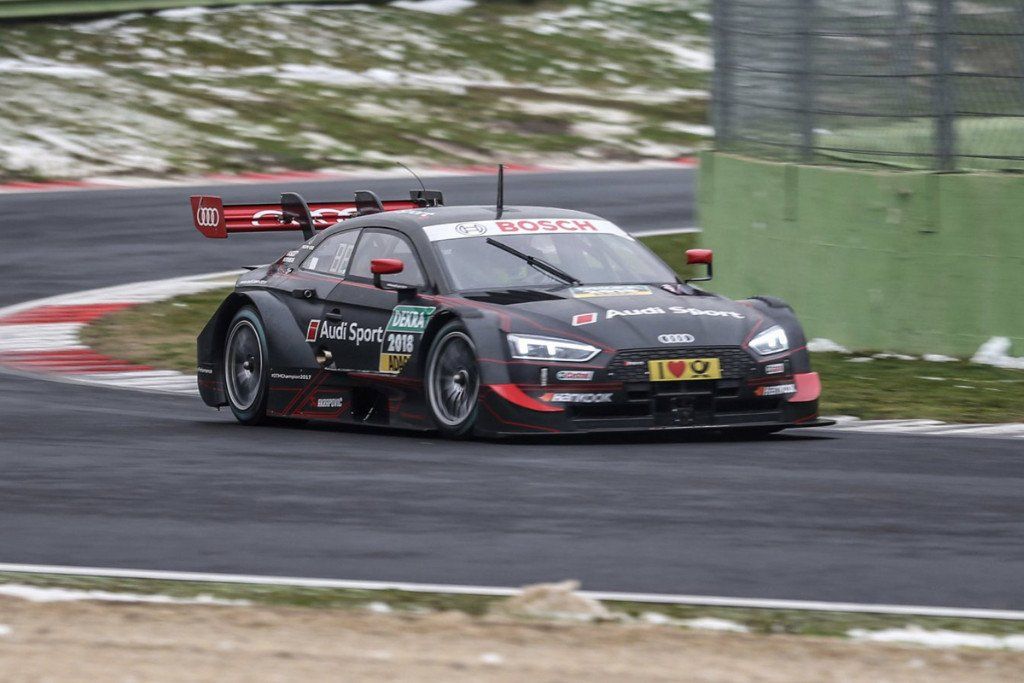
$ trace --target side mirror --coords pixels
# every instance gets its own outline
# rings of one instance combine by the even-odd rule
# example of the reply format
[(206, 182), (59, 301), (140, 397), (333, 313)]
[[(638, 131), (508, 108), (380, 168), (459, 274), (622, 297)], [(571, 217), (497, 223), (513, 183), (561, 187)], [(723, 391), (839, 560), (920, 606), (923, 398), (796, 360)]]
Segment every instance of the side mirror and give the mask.
[(690, 249), (686, 251), (687, 265), (707, 264), (706, 276), (695, 278), (688, 278), (685, 282), (698, 282), (711, 280), (713, 276), (713, 251), (709, 249)]
[(378, 288), (384, 288), (380, 277), (383, 275), (388, 275), (400, 273), (404, 270), (404, 264), (401, 259), (387, 258), (371, 259), (371, 272), (373, 275), (374, 285)]

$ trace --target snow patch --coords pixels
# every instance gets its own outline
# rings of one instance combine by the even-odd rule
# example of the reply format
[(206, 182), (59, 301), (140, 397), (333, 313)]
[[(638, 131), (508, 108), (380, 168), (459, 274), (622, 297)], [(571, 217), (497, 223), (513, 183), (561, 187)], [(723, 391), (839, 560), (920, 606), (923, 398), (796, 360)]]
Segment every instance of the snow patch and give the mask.
[(960, 360), (957, 358), (940, 354), (925, 354), (921, 357), (924, 361), (933, 362), (957, 362)]
[(914, 625), (906, 627), (874, 631), (863, 629), (848, 630), (847, 635), (855, 640), (875, 642), (915, 644), (938, 648), (970, 647), (992, 649), (1024, 650), (1024, 635), (997, 636), (993, 635), (945, 630), (927, 630)]
[(811, 352), (832, 352), (846, 354), (851, 353), (849, 349), (831, 340), (823, 338), (815, 338), (807, 341), (807, 350)]
[(212, 12), (209, 8), (199, 6), (197, 7), (188, 7), (164, 10), (156, 13), (158, 17), (165, 19), (176, 20), (186, 20), (188, 21), (197, 20)]
[(377, 614), (389, 614), (394, 610), (386, 603), (379, 601), (375, 601), (367, 604), (366, 609), (371, 612)]
[(252, 604), (245, 600), (225, 600), (206, 595), (199, 595), (193, 598), (178, 598), (157, 594), (152, 595), (91, 590), (85, 590), (58, 588), (47, 588), (18, 584), (2, 584), (0, 588), (0, 595), (41, 603), (76, 601), (100, 601), (142, 603), (244, 606)]
[(105, 76), (103, 72), (94, 68), (64, 64), (50, 60), (38, 58), (28, 58), (26, 59), (0, 59), (0, 72), (6, 75), (15, 74), (24, 74), (73, 79), (82, 78), (96, 78)]
[(727, 632), (748, 633), (749, 629), (745, 626), (734, 621), (712, 617), (703, 617), (691, 619), (676, 619), (659, 612), (644, 612), (640, 617), (641, 621), (649, 624), (679, 626), (700, 630), (710, 630)]
[(1024, 369), (1024, 357), (1014, 357), (1009, 355), (1012, 343), (1009, 337), (993, 337), (982, 345), (970, 360), (973, 362), (1002, 368), (1015, 369)]
[(689, 628), (694, 629), (744, 633), (748, 633), (749, 629), (745, 626), (736, 622), (729, 620), (711, 617), (702, 617), (693, 619), (685, 620), (681, 623)]
[(917, 357), (910, 355), (895, 353), (878, 353), (873, 355), (873, 358), (881, 360), (894, 360), (913, 361), (918, 360)]
[(475, 0), (398, 0), (389, 4), (390, 6), (402, 9), (424, 12), (433, 14), (450, 15), (457, 14), (476, 5)]
[(490, 652), (486, 653), (482, 653), (479, 658), (480, 662), (484, 664), (494, 666), (503, 664), (505, 661), (504, 657), (497, 653)]
[(8, 626), (0, 624), (0, 637), (8, 636), (12, 633), (12, 629)]
[(581, 621), (610, 620), (613, 616), (601, 602), (578, 593), (579, 581), (568, 580), (560, 583), (537, 584), (524, 587), (521, 593), (493, 605), (490, 610), (495, 615), (516, 617), (558, 619)]

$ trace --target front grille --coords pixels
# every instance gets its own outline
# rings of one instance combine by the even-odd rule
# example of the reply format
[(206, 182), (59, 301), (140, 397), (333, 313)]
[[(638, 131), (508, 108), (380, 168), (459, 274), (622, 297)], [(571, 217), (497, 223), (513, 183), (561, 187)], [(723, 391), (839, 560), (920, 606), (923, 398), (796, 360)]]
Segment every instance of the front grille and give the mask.
[(621, 351), (613, 359), (609, 366), (609, 378), (626, 382), (635, 381), (648, 381), (648, 372), (647, 361), (667, 359), (719, 358), (723, 379), (741, 379), (749, 376), (756, 371), (756, 365), (752, 357), (743, 348), (718, 346), (716, 347), (684, 347), (648, 349), (634, 349)]

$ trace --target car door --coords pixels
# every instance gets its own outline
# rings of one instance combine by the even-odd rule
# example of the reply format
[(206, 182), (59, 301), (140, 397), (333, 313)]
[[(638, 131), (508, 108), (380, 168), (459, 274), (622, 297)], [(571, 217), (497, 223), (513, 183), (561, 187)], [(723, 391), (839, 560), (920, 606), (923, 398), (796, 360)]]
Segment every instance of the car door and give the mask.
[[(323, 337), (325, 346), (331, 351), (335, 366), (340, 370), (394, 374), (400, 373), (411, 356), (434, 309), (423, 305), (392, 287), (415, 287), (421, 291), (426, 285), (421, 263), (411, 242), (400, 232), (384, 228), (367, 228), (362, 231), (344, 279), (329, 296), (324, 308), (324, 322), (328, 326)], [(380, 258), (401, 259), (404, 265), (403, 272), (382, 277), (383, 289), (374, 285), (370, 262)], [(400, 320), (392, 320), (393, 315), (399, 316)]]

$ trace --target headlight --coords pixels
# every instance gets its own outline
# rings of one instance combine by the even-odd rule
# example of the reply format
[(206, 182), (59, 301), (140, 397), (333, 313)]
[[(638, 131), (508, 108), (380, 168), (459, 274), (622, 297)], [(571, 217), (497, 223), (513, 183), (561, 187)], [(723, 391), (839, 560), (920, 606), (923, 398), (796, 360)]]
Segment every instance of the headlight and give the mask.
[(789, 348), (787, 335), (781, 326), (773, 326), (754, 337), (748, 345), (761, 355), (771, 355), (785, 351)]
[(562, 361), (567, 362), (586, 362), (601, 352), (599, 348), (586, 344), (562, 339), (508, 334), (508, 340), (512, 357), (517, 359)]

